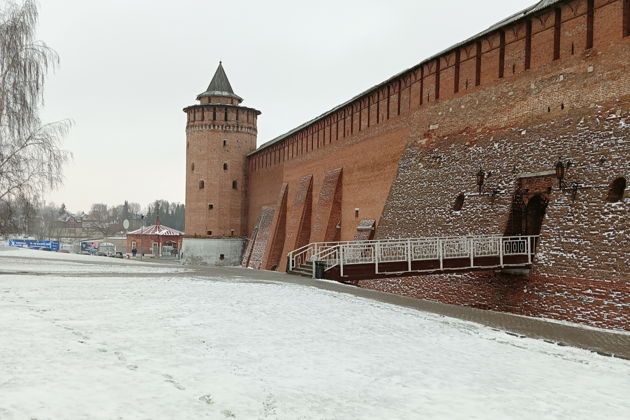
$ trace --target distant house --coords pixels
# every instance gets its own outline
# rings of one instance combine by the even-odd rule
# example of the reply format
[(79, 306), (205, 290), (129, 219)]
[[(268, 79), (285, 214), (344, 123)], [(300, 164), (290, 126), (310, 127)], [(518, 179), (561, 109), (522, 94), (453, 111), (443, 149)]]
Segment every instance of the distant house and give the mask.
[(64, 214), (57, 219), (56, 223), (56, 227), (59, 237), (68, 238), (77, 238), (81, 237), (85, 235), (83, 217), (78, 215)]
[(154, 256), (176, 256), (181, 248), (182, 241), (184, 233), (178, 230), (160, 224), (159, 218), (153, 226), (142, 227), (127, 234), (127, 248), (128, 252), (135, 248), (139, 254), (150, 254)]

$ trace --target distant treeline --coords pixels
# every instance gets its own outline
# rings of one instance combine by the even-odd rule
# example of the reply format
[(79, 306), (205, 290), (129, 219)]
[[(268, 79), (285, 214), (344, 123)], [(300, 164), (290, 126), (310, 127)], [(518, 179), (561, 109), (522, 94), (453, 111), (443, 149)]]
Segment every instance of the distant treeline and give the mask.
[(184, 232), (185, 206), (181, 203), (171, 203), (165, 200), (157, 200), (148, 206), (145, 218), (146, 225), (150, 225), (155, 224), (158, 216), (161, 224)]

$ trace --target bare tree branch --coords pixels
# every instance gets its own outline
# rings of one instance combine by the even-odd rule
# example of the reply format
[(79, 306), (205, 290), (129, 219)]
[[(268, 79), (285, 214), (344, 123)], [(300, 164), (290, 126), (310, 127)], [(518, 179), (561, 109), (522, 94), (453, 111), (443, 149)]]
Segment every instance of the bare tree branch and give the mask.
[(68, 132), (70, 125), (68, 121), (44, 124), (39, 120), (39, 109), (43, 102), (43, 90), (46, 74), (60, 62), (57, 53), (42, 42), (33, 39), (38, 16), (37, 8), (34, 0), (24, 0), (20, 2), (9, 0), (0, 5), (0, 201), (14, 200), (17, 196), (32, 197), (47, 188), (54, 188), (62, 183), (62, 166), (71, 158), (71, 154), (61, 148), (61, 140)]

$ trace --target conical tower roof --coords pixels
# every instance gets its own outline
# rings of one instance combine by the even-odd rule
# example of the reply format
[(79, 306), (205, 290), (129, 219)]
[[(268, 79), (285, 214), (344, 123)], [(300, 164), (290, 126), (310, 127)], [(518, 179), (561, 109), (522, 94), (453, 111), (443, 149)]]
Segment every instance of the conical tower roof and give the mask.
[(217, 69), (206, 91), (198, 95), (197, 98), (199, 100), (204, 97), (218, 96), (229, 97), (237, 99), (240, 103), (243, 99), (235, 94), (228, 79), (224, 69), (221, 60)]

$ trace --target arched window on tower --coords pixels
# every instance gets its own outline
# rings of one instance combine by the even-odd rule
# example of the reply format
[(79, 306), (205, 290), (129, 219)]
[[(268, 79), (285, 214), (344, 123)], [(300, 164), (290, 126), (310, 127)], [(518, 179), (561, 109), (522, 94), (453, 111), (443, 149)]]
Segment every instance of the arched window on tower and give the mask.
[(199, 189), (203, 189), (205, 188), (205, 184), (204, 180), (200, 180), (198, 184)]
[(233, 180), (232, 183), (232, 189), (236, 189), (235, 190), (238, 188), (237, 181), (238, 180)]
[(223, 165), (223, 169), (224, 171), (228, 170), (228, 163), (224, 162)]
[(609, 189), (607, 199), (608, 202), (617, 202), (622, 201), (624, 197), (624, 193), (627, 185), (627, 180), (623, 177), (619, 177), (612, 182)]
[(195, 167), (194, 161), (191, 165), (191, 171), (194, 171)]

